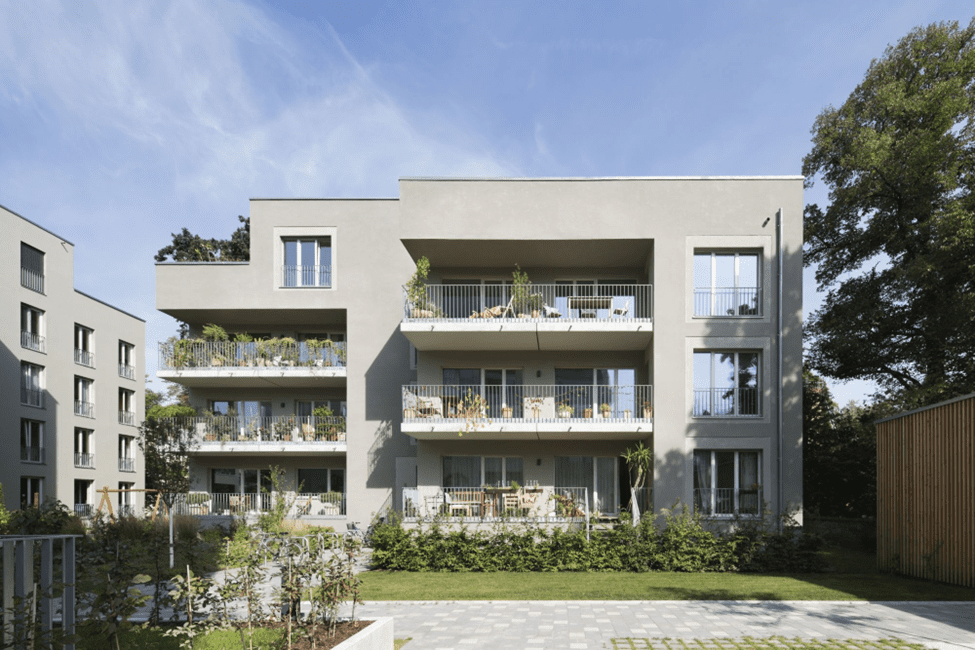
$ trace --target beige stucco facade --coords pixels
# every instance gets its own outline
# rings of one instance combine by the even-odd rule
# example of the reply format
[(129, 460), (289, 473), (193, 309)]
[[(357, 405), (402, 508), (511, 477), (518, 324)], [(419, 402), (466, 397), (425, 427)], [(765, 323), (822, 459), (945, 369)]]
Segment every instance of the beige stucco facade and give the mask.
[[(159, 375), (189, 385), (192, 402), (201, 412), (228, 401), (263, 403), (274, 419), (294, 415), (302, 401), (345, 402), (345, 439), (317, 446), (270, 440), (204, 445), (194, 453), (193, 490), (211, 491), (215, 469), (282, 467), (295, 485), (300, 469), (340, 469), (344, 472), (345, 520), (364, 522), (384, 506), (402, 507), (404, 488), (444, 489), (444, 457), (517, 458), (521, 481), (556, 487), (573, 458), (612, 458), (618, 491), (600, 501), (603, 513), (625, 508), (628, 494), (618, 455), (639, 440), (654, 449), (653, 509), (695, 503), (705, 479), (717, 495), (723, 479), (695, 475), (695, 452), (714, 452), (715, 468), (732, 452), (747, 452), (758, 468), (743, 469), (736, 453), (730, 507), (736, 510), (744, 475), (770, 510), (801, 509), (801, 323), (802, 177), (731, 177), (715, 178), (523, 179), (401, 179), (398, 200), (252, 200), (251, 205), (251, 260), (247, 263), (157, 265), (157, 307), (189, 324), (193, 334), (212, 321), (231, 331), (278, 337), (329, 333), (344, 341), (347, 355), (342, 368), (254, 367), (166, 368)], [(737, 260), (737, 253), (758, 262), (750, 309), (712, 315), (695, 306), (695, 267), (707, 255)], [(458, 393), (445, 385), (459, 371), (481, 373), (480, 391), (489, 394), (489, 376), (507, 375), (503, 398), (472, 428), (451, 415)], [(313, 280), (303, 287), (285, 279), (288, 240), (330, 247), (329, 281)], [(495, 295), (510, 299), (509, 283), (516, 265), (528, 274), (540, 301), (536, 313), (480, 317)], [(557, 414), (569, 378), (593, 368), (593, 385), (575, 392), (614, 402), (604, 418), (578, 408), (570, 419)], [(402, 289), (422, 255), (431, 260), (429, 309), (411, 311)], [(734, 387), (707, 386), (700, 366), (705, 353), (715, 354), (713, 364), (751, 364), (735, 370)], [(701, 408), (701, 397), (708, 389), (725, 407)], [(605, 387), (603, 376), (624, 377), (630, 386)], [(466, 293), (456, 304), (448, 307), (449, 297)], [(466, 479), (479, 487), (487, 475)], [(652, 401), (652, 415), (639, 406)]]

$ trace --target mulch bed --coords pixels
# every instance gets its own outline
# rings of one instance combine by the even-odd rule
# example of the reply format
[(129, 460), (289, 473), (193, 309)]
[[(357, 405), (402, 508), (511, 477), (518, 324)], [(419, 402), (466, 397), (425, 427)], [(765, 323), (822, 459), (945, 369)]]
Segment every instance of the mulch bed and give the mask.
[[(342, 621), (336, 624), (335, 635), (330, 637), (327, 624), (318, 624), (317, 633), (313, 639), (311, 635), (313, 631), (312, 625), (292, 626), (292, 649), (297, 650), (329, 650), (370, 625), (373, 621), (355, 620), (357, 621)], [(286, 641), (287, 630), (283, 623), (277, 623), (267, 627), (275, 627), (282, 630), (282, 639)]]

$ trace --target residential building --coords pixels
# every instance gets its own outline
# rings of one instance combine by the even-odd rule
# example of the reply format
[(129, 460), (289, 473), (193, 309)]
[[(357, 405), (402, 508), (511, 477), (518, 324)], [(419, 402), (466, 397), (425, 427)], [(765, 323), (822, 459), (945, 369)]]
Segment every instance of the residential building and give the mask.
[[(611, 518), (627, 507), (631, 497), (623, 452), (640, 441), (654, 451), (653, 488), (635, 496), (646, 511), (686, 503), (716, 520), (801, 508), (801, 321), (802, 177), (723, 177), (713, 178), (503, 179), (401, 179), (398, 200), (251, 200), (251, 260), (240, 263), (166, 263), (157, 265), (157, 307), (188, 324), (194, 340), (210, 322), (243, 336), (240, 342), (167, 341), (160, 348), (160, 376), (186, 385), (200, 417), (184, 422), (197, 438), (192, 467), (192, 502), (199, 513), (229, 514), (269, 507), (269, 466), (281, 467), (297, 515), (364, 522), (386, 506), (401, 510), (408, 520), (438, 514), (475, 523), (505, 515), (554, 523), (594, 513)], [(426, 285), (404, 288), (422, 257), (431, 263)]]
[(0, 432), (16, 449), (0, 456), (0, 480), (4, 486), (5, 506), (12, 509), (54, 497), (83, 515), (91, 514), (99, 505), (102, 489), (108, 486), (114, 511), (118, 504), (143, 505), (143, 492), (117, 493), (122, 484), (134, 489), (144, 487), (141, 458), (137, 445), (129, 445), (126, 458), (119, 455), (119, 439), (135, 439), (144, 414), (144, 373), (145, 321), (74, 288), (74, 244), (0, 205), (0, 227), (7, 234), (0, 243), (2, 303), (0, 314), (0, 386)]

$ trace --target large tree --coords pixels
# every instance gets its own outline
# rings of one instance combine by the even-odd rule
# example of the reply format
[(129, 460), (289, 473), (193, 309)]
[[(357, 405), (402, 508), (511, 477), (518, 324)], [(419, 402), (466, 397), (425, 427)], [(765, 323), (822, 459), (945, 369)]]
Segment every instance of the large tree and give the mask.
[(193, 443), (190, 429), (172, 418), (193, 417), (196, 413), (193, 408), (184, 404), (163, 404), (164, 397), (161, 393), (146, 389), (146, 418), (140, 429), (138, 443), (144, 455), (146, 488), (159, 490), (164, 493), (183, 493), (189, 489), (189, 471), (188, 452), (192, 449)]
[(915, 29), (870, 65), (864, 79), (840, 108), (828, 107), (818, 117), (813, 128), (813, 147), (802, 163), (809, 188), (818, 177), (829, 187), (829, 204), (824, 208), (812, 203), (805, 210), (806, 265), (816, 265), (820, 290), (829, 290), (822, 308), (811, 316), (807, 327), (810, 366), (825, 376), (841, 380), (872, 379), (904, 405), (922, 405), (975, 390), (975, 198), (972, 193), (975, 167), (975, 20), (964, 29), (956, 23), (939, 23)]
[(225, 240), (212, 238), (206, 239), (192, 233), (185, 227), (178, 233), (172, 233), (173, 243), (159, 250), (155, 256), (156, 262), (175, 261), (249, 261), (250, 229), (249, 218), (238, 216), (241, 226), (231, 234), (230, 238)]

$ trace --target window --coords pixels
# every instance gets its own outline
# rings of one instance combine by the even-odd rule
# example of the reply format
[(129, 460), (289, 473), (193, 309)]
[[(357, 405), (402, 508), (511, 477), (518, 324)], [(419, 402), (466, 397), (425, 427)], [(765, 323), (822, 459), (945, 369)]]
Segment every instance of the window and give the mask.
[(486, 486), (508, 486), (514, 481), (524, 486), (524, 476), (523, 459), (518, 457), (447, 456), (443, 456), (442, 461), (442, 487), (449, 488), (465, 488)]
[(131, 482), (118, 482), (118, 512), (119, 516), (135, 516), (134, 503), (131, 490), (135, 489), (135, 483)]
[(119, 435), (119, 454), (118, 467), (119, 471), (128, 472), (135, 472), (135, 459), (133, 454), (134, 446), (134, 438), (130, 436)]
[[(642, 410), (636, 407), (650, 404), (649, 387), (635, 386), (636, 370), (629, 368), (587, 368), (575, 369), (555, 368), (556, 393), (555, 398), (557, 414), (561, 417), (582, 418), (598, 417), (615, 418), (623, 418), (626, 411), (642, 414)], [(608, 411), (602, 405), (608, 405)]]
[(344, 468), (298, 468), (298, 483), (300, 487), (300, 492), (305, 494), (314, 493), (345, 493)]
[(43, 318), (43, 311), (22, 303), (21, 308), (21, 345), (23, 348), (39, 352), (46, 352), (46, 343), (42, 328)]
[(135, 394), (134, 391), (119, 388), (118, 418), (119, 424), (135, 426), (134, 398)]
[(722, 516), (745, 515), (757, 516), (762, 514), (761, 451), (733, 451), (695, 450), (694, 455), (694, 498), (696, 511), (705, 515)]
[(598, 512), (602, 514), (616, 514), (619, 510), (618, 487), (618, 462), (616, 457), (591, 457), (583, 456), (561, 457), (556, 456), (555, 461), (555, 480), (554, 489), (556, 496), (569, 499), (581, 510), (587, 501), (591, 512)]
[(94, 418), (94, 396), (93, 381), (82, 377), (75, 376), (74, 399), (74, 414), (84, 417)]
[[(508, 417), (519, 418), (524, 417), (523, 412), (524, 395), (523, 386), (523, 371), (519, 369), (497, 369), (443, 368), (442, 375), (444, 388), (444, 397), (445, 417), (457, 417), (461, 416), (458, 410), (461, 401), (468, 397), (468, 390), (473, 395), (480, 395), (485, 401), (488, 408), (486, 416), (493, 418), (503, 417), (503, 408), (512, 408), (512, 414)], [(448, 390), (446, 386), (455, 387)]]
[(242, 400), (212, 400), (210, 404), (210, 411), (215, 415), (226, 416), (220, 420), (221, 430), (225, 433), (236, 432), (230, 435), (232, 439), (237, 439), (237, 436), (246, 438), (260, 431), (271, 432), (273, 428), (272, 411), (272, 403), (268, 401)]
[(74, 433), (74, 462), (76, 467), (83, 468), (94, 468), (93, 437), (94, 432), (89, 429), (75, 428)]
[(32, 507), (39, 507), (43, 501), (44, 497), (43, 488), (43, 479), (38, 477), (30, 477), (22, 476), (20, 480), (20, 498), (21, 508)]
[(696, 252), (694, 256), (694, 316), (721, 317), (756, 316), (761, 314), (759, 271), (759, 253), (722, 252)]
[(21, 285), (24, 287), (42, 294), (44, 293), (44, 253), (24, 243), (21, 243)]
[(75, 324), (75, 363), (90, 367), (94, 367), (93, 341), (93, 330), (77, 324)]
[(313, 401), (307, 400), (296, 400), (296, 414), (301, 418), (311, 418), (316, 408), (327, 408), (332, 411), (333, 417), (346, 417), (347, 403), (345, 400), (317, 400)]
[(44, 456), (43, 437), (44, 423), (39, 421), (21, 419), (21, 462), (42, 463), (46, 460)]
[(93, 514), (93, 507), (91, 501), (91, 487), (94, 481), (88, 480), (74, 480), (74, 513), (80, 517), (91, 517)]
[(752, 351), (695, 351), (693, 356), (694, 388), (693, 417), (743, 417), (760, 415), (760, 400), (759, 353)]
[(215, 469), (211, 469), (211, 492), (221, 494), (259, 494), (269, 497), (273, 488), (270, 471), (266, 469)]
[(26, 362), (21, 362), (21, 403), (30, 406), (44, 408), (43, 379), (43, 375), (44, 367)]
[(447, 318), (468, 318), (472, 312), (480, 312), (485, 309), (498, 306), (507, 307), (511, 298), (511, 292), (512, 280), (451, 279), (442, 279), (441, 286), (429, 285), (428, 294), (435, 304), (439, 305)]
[(135, 349), (133, 345), (120, 340), (119, 343), (118, 366), (118, 375), (124, 378), (135, 380), (135, 370), (134, 366), (135, 354)]
[(331, 237), (321, 237), (317, 238), (283, 239), (284, 253), (284, 265), (282, 271), (282, 287), (331, 287)]

